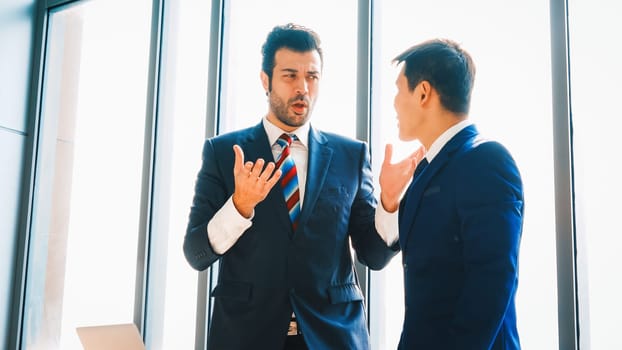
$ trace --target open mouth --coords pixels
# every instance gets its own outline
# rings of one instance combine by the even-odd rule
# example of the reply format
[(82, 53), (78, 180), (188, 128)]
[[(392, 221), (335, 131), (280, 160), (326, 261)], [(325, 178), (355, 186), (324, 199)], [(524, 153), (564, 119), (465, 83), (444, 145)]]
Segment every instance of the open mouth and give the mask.
[(307, 104), (304, 102), (300, 101), (292, 104), (291, 105), (292, 110), (297, 114), (304, 114), (307, 108)]

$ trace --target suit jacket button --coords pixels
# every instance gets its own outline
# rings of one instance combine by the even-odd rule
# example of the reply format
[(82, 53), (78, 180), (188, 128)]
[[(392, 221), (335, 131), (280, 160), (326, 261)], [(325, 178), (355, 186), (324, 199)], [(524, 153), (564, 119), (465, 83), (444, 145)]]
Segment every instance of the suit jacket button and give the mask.
[(403, 266), (404, 269), (407, 269), (408, 268), (408, 264), (406, 263), (404, 263)]

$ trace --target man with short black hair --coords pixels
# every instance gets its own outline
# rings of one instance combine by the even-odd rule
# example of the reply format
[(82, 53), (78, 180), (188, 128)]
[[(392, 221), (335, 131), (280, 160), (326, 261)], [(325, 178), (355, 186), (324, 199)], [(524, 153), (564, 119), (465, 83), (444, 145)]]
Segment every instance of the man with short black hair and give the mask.
[(483, 139), (468, 118), (471, 94), (475, 75), (475, 68), (471, 56), (452, 40), (435, 39), (413, 46), (395, 58), (395, 63), (403, 65), (396, 81), (398, 90), (394, 103), (398, 115), (400, 140), (420, 140), (426, 152), (399, 207), (399, 245), (402, 251), (404, 275), (405, 315), (399, 350), (453, 350), (457, 349), (488, 350), (520, 350), (514, 300), (518, 284), (518, 255), (523, 222), (524, 204), (521, 176), (512, 156), (500, 143)]
[[(185, 256), (192, 267), (203, 271), (219, 259), (218, 283), (213, 292), (214, 305), (207, 346), (209, 350), (264, 349), (369, 349), (369, 336), (366, 324), (363, 295), (358, 283), (350, 251), (350, 241), (358, 260), (372, 269), (381, 269), (397, 252), (390, 247), (397, 239), (397, 215), (376, 208), (369, 151), (366, 143), (316, 129), (310, 125), (309, 120), (319, 92), (323, 62), (319, 36), (309, 29), (298, 25), (275, 26), (262, 48), (263, 58), (261, 80), (269, 101), (268, 113), (257, 126), (210, 138), (204, 143), (202, 168), (199, 172), (184, 245)], [(415, 160), (410, 157), (398, 163), (384, 165), (381, 197), (391, 201), (399, 200), (399, 183), (393, 179), (414, 170)]]

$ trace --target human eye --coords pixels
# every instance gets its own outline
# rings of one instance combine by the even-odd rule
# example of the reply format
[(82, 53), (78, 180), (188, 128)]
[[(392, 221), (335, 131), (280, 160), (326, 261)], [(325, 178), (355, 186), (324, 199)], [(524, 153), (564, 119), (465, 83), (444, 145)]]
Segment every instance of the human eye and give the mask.
[(296, 73), (294, 72), (287, 72), (283, 74), (283, 78), (288, 81), (295, 80), (296, 78)]

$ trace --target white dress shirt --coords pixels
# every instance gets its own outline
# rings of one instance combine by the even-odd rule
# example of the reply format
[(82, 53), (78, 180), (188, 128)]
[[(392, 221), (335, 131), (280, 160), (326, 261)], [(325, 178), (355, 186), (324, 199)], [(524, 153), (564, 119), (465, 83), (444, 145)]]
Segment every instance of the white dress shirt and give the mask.
[[(239, 238), (252, 224), (253, 213), (249, 219), (244, 217), (236, 210), (231, 196), (209, 222), (207, 228), (208, 237), (213, 250), (218, 254), (223, 254), (234, 245)], [(299, 182), (300, 204), (302, 211), (308, 165), (308, 136), (310, 127), (308, 123), (288, 134), (295, 134), (298, 140), (291, 143), (290, 154), (295, 163)], [(398, 240), (398, 212), (389, 213), (379, 204), (376, 212), (375, 223), (376, 229), (389, 247)], [(279, 136), (285, 132), (264, 118), (263, 125), (272, 148), (272, 152), (275, 160), (281, 151), (281, 147), (276, 142)]]
[(435, 140), (427, 151), (425, 157), (428, 161), (430, 164), (434, 158), (451, 138), (452, 138), (463, 129), (468, 126), (472, 124), (470, 120), (465, 119), (449, 128)]

